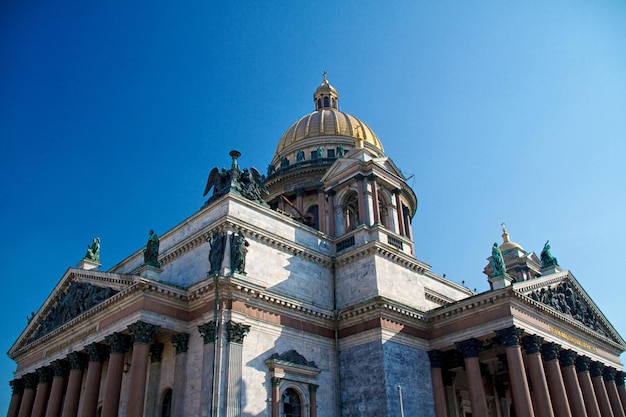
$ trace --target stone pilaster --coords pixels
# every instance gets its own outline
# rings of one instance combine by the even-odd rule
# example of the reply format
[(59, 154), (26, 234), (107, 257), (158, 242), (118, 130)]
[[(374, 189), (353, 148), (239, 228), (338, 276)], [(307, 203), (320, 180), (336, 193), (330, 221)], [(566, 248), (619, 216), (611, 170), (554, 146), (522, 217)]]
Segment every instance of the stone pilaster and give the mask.
[(576, 359), (576, 367), (578, 379), (585, 403), (585, 408), (589, 417), (601, 417), (599, 404), (595, 394), (591, 379), (589, 366), (591, 361), (590, 358), (583, 356), (578, 356)]
[(271, 417), (279, 417), (280, 409), (280, 390), (281, 378), (273, 377), (271, 378), (272, 390), (272, 410)]
[(481, 416), (487, 416), (488, 412), (478, 356), (483, 343), (476, 339), (471, 338), (464, 341), (455, 343), (456, 347), (462, 354), (464, 358), (468, 381), (470, 396), (470, 400), (472, 411), (472, 415)]
[(602, 417), (615, 417), (613, 413), (603, 378), (604, 363), (593, 361), (590, 364), (590, 369), (591, 379)]
[(159, 415), (160, 410), (157, 410), (161, 394), (159, 391), (159, 387), (161, 375), (161, 364), (164, 345), (163, 343), (151, 343), (149, 350), (150, 364), (149, 377), (147, 387), (147, 391), (145, 409), (145, 416), (154, 416)]
[(228, 343), (243, 344), (243, 340), (245, 336), (246, 336), (250, 329), (250, 325), (245, 325), (231, 321), (226, 322), (227, 329), (227, 333)]
[(243, 365), (242, 356), (242, 351), (244, 338), (250, 330), (250, 326), (238, 323), (229, 320), (226, 324), (228, 347), (228, 363), (227, 367), (228, 371), (227, 388), (226, 417), (239, 417), (241, 412), (241, 401), (242, 369)]
[(65, 392), (65, 384), (66, 378), (69, 372), (69, 365), (66, 361), (60, 360), (56, 360), (51, 363), (53, 374), (52, 385), (46, 411), (45, 416), (48, 417), (60, 417), (62, 402)]
[(200, 407), (199, 417), (207, 417), (211, 415), (212, 405), (212, 397), (214, 382), (215, 346), (217, 327), (215, 321), (211, 321), (197, 327), (203, 341), (202, 378), (201, 384)]
[[(105, 341), (110, 344), (110, 352), (106, 378), (103, 404), (101, 417), (117, 417), (118, 413), (125, 354), (130, 347), (131, 339), (128, 335), (119, 333), (114, 333), (105, 337)], [(86, 414), (84, 417), (93, 417)]]
[(77, 417), (79, 405), (81, 389), (84, 371), (88, 362), (88, 356), (82, 353), (76, 352), (72, 352), (68, 354), (67, 359), (69, 363), (69, 375), (65, 398), (62, 409), (61, 417)]
[[(174, 378), (173, 392), (183, 393), (185, 388), (187, 377), (187, 355), (189, 339), (190, 335), (186, 333), (179, 333), (171, 337), (171, 340), (176, 352)], [(172, 417), (185, 417), (185, 402), (182, 395), (177, 395), (172, 397)]]
[(144, 413), (144, 405), (146, 388), (149, 357), (150, 343), (154, 334), (160, 329), (160, 326), (140, 321), (139, 321), (127, 326), (133, 337), (133, 347), (129, 380), (129, 384), (132, 388), (129, 394), (126, 412), (126, 417), (142, 417)]
[(442, 352), (438, 350), (433, 350), (428, 352), (430, 362), (431, 378), (432, 382), (433, 396), (435, 404), (435, 417), (447, 417), (446, 398), (445, 387), (443, 382), (442, 369), (443, 358), (444, 356)]
[(540, 348), (544, 338), (534, 335), (529, 335), (522, 338), (522, 344), (526, 355), (525, 357), (533, 390), (533, 402), (535, 414), (539, 417), (554, 417), (554, 413), (552, 406), (548, 385), (540, 352)]
[(36, 394), (32, 412), (32, 417), (44, 417), (49, 397), (50, 389), (50, 385), (52, 377), (52, 373), (50, 368), (46, 367), (42, 367), (37, 369), (39, 381)]
[(514, 405), (518, 415), (523, 416), (534, 417), (534, 413), (524, 365), (520, 345), (520, 336), (524, 333), (522, 329), (512, 326), (495, 332), (504, 344), (509, 368), (509, 380), (512, 390)]
[(319, 386), (315, 384), (311, 384), (309, 385), (310, 407), (310, 417), (317, 417), (317, 390)]
[(605, 367), (603, 371), (603, 377), (605, 385), (611, 408), (615, 417), (626, 417), (624, 414), (615, 382), (615, 375), (617, 371), (615, 368)]
[(559, 361), (571, 412), (573, 417), (588, 417), (587, 414), (581, 388), (576, 374), (575, 365), (577, 354), (574, 350), (561, 350), (559, 353)]
[(12, 394), (8, 412), (6, 417), (18, 417), (19, 410), (24, 390), (24, 381), (21, 379), (16, 379), (9, 382), (12, 392)]
[(180, 334), (176, 334), (171, 337), (171, 341), (175, 350), (177, 355), (181, 353), (186, 353), (188, 349), (188, 343), (190, 335), (186, 333), (178, 333)]
[(32, 412), (35, 398), (35, 392), (38, 382), (38, 377), (36, 373), (31, 373), (23, 376), (24, 385), (24, 389), (18, 415), (18, 417), (31, 417)]

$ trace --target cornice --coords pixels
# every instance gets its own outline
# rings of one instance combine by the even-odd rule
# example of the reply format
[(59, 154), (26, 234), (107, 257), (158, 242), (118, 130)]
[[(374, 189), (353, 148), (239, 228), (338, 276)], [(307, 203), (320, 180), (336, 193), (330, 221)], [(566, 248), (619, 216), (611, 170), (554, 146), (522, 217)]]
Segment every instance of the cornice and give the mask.
[(386, 258), (399, 265), (424, 275), (429, 270), (430, 266), (421, 262), (415, 258), (410, 256), (405, 253), (398, 250), (392, 246), (379, 241), (373, 241), (353, 249), (349, 250), (337, 257), (336, 266), (343, 266), (362, 258), (376, 254)]
[(509, 290), (510, 287), (500, 290), (492, 291), (461, 300), (449, 305), (443, 306), (431, 311), (427, 313), (426, 321), (431, 324), (440, 323), (456, 317), (460, 315), (466, 315), (468, 311), (487, 305), (494, 305), (501, 302), (507, 298), (511, 298), (513, 291)]
[(425, 321), (426, 313), (421, 311), (392, 301), (384, 297), (376, 297), (365, 302), (339, 311), (337, 315), (339, 321), (352, 321), (363, 316), (371, 316), (373, 312), (379, 311), (384, 316), (390, 315), (398, 318), (402, 318), (406, 320), (421, 322)]

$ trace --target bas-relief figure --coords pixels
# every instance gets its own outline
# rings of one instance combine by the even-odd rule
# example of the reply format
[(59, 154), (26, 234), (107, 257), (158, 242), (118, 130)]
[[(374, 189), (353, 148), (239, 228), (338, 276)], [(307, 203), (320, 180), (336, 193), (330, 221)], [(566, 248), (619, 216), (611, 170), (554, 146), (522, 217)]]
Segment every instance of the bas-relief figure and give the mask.
[(151, 229), (149, 232), (149, 237), (146, 246), (144, 250), (144, 263), (147, 265), (153, 266), (157, 268), (161, 268), (158, 260), (159, 247), (160, 243), (158, 235)]
[(86, 253), (83, 259), (99, 262), (100, 258), (100, 238), (96, 237), (97, 238), (94, 238), (91, 245), (88, 245), (88, 248)]

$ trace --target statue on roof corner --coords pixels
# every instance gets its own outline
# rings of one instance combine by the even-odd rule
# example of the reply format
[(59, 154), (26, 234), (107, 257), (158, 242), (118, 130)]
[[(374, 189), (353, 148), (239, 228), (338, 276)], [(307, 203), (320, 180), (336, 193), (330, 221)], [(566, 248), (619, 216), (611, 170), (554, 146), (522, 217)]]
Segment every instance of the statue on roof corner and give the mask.
[(551, 255), (550, 248), (549, 239), (544, 245), (544, 246), (540, 254), (541, 264), (542, 268), (544, 268), (552, 266), (559, 266), (558, 263), (557, 258)]
[(498, 276), (506, 274), (506, 268), (501, 251), (500, 250), (497, 243), (494, 243), (492, 247), (492, 255), (491, 264), (493, 268), (494, 272), (493, 272), (492, 276)]
[(238, 157), (242, 154), (238, 151), (231, 151), (230, 154), (233, 160), (230, 171), (224, 168), (220, 171), (216, 166), (210, 172), (203, 195), (206, 196), (213, 188), (213, 195), (205, 203), (203, 207), (207, 206), (213, 201), (219, 197), (229, 193), (234, 192), (248, 199), (266, 206), (268, 205), (262, 198), (261, 193), (270, 194), (264, 184), (266, 177), (253, 167), (241, 170), (237, 162)]
[(99, 262), (100, 258), (100, 238), (96, 237), (97, 238), (94, 238), (91, 245), (88, 245), (88, 249), (83, 259), (96, 262)]
[(158, 261), (158, 255), (160, 242), (158, 236), (153, 230), (149, 230), (149, 237), (146, 246), (143, 253), (144, 255), (144, 264), (158, 268), (160, 268), (160, 265)]

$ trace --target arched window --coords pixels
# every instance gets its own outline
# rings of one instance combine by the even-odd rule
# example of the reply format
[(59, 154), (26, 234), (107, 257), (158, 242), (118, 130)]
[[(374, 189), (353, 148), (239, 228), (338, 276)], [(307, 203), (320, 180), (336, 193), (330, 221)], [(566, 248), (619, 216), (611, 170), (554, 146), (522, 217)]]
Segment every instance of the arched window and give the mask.
[(315, 205), (308, 209), (305, 220), (305, 224), (315, 228), (316, 230), (320, 230), (319, 227), (319, 212), (318, 207), (319, 206)]
[(321, 109), (322, 105), (321, 99), (318, 98), (317, 103), (317, 110)]
[(170, 417), (171, 415), (172, 397), (172, 389), (166, 389), (162, 396), (160, 417)]
[(351, 192), (350, 194), (346, 196), (345, 204), (343, 206), (344, 210), (345, 228), (346, 232), (356, 229), (360, 222), (359, 215), (358, 197), (355, 192)]
[(324, 107), (326, 108), (330, 107), (329, 102), (329, 97), (327, 96), (325, 97), (324, 98)]
[(281, 417), (302, 417), (302, 409), (301, 400), (297, 392), (293, 388), (289, 388), (284, 391), (281, 400), (282, 412)]

